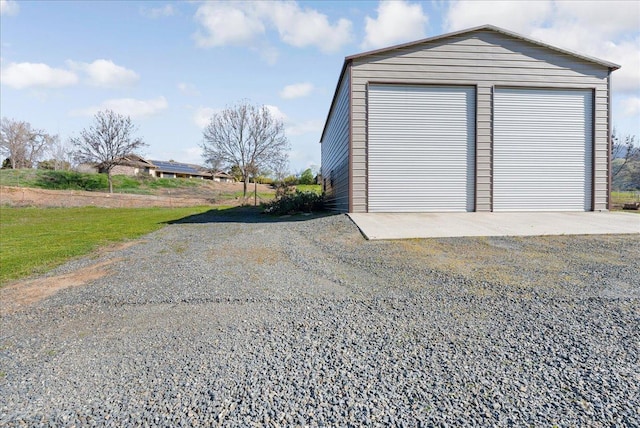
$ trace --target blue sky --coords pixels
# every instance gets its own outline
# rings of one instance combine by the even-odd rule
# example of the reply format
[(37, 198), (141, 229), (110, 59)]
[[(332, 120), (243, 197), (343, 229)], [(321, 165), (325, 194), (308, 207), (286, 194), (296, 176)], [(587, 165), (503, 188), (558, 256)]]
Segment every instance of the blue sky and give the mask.
[(493, 24), (551, 44), (610, 61), (624, 66), (613, 74), (613, 123), (621, 133), (640, 135), (640, 2), (634, 1), (533, 1), (529, 2), (437, 1), (278, 2), (56, 1), (1, 1), (0, 108), (2, 116), (30, 122), (33, 126), (59, 135), (64, 141), (90, 125), (95, 112), (106, 107), (131, 116), (139, 129), (138, 133), (149, 145), (142, 154), (151, 159), (201, 163), (202, 129), (212, 113), (243, 99), (266, 105), (285, 122), (287, 135), (292, 145), (290, 168), (293, 173), (320, 162), (320, 136), (344, 57), (359, 52), (485, 24)]

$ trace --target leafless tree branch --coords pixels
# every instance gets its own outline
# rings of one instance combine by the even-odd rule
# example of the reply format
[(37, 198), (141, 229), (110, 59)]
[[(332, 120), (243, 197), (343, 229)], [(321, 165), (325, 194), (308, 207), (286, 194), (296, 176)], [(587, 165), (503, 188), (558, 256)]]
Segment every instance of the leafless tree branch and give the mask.
[(74, 147), (74, 159), (80, 163), (97, 163), (100, 170), (107, 173), (110, 193), (113, 193), (111, 170), (126, 156), (147, 145), (142, 139), (132, 135), (138, 130), (133, 124), (130, 117), (119, 114), (111, 110), (97, 112), (94, 118), (94, 123), (87, 129), (83, 129), (78, 137), (71, 137), (70, 141)]
[(283, 122), (273, 117), (265, 106), (253, 106), (246, 100), (213, 115), (208, 126), (203, 131), (204, 141), (201, 146), (203, 150), (203, 157), (211, 165), (231, 167), (238, 166), (241, 172), (244, 183), (244, 194), (246, 198), (248, 178), (261, 170), (270, 169), (282, 170), (288, 158), (289, 143), (285, 135)]
[(57, 136), (48, 134), (42, 130), (36, 129), (32, 129), (30, 123), (6, 118), (2, 118), (0, 129), (0, 154), (10, 160), (12, 168), (31, 168), (38, 162), (57, 139)]
[(613, 179), (625, 169), (629, 161), (640, 158), (640, 146), (636, 146), (636, 136), (626, 135), (623, 139), (614, 128), (612, 135), (612, 160), (618, 159), (622, 159), (621, 161), (612, 163), (612, 170), (611, 174)]

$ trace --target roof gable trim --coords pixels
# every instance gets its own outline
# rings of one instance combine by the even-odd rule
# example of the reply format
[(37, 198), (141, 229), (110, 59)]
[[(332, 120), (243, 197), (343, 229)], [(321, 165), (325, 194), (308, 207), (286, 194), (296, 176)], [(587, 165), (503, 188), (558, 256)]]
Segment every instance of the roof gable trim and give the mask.
[(520, 34), (491, 25), (481, 26), (427, 38), (411, 42), (400, 44), (393, 46), (365, 52), (348, 56), (345, 58), (345, 62), (350, 62), (355, 59), (358, 59), (377, 54), (384, 53), (403, 48), (436, 41), (447, 38), (479, 31), (492, 31), (533, 44), (564, 54), (569, 55), (615, 70), (620, 69), (620, 65), (607, 61), (585, 55), (569, 50), (557, 47), (541, 41), (524, 36)]

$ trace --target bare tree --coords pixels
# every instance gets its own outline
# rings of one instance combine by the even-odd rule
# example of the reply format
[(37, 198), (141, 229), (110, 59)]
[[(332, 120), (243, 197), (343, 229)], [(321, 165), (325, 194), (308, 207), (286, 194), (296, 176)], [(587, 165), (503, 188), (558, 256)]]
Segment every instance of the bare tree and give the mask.
[(611, 178), (613, 179), (625, 169), (630, 161), (635, 160), (640, 160), (640, 146), (636, 146), (636, 136), (626, 135), (623, 139), (614, 128), (612, 135), (612, 160), (620, 159), (620, 160), (612, 164)]
[(288, 156), (287, 152), (290, 147), (284, 132), (283, 122), (273, 117), (265, 106), (255, 106), (246, 101), (242, 101), (237, 104), (213, 115), (208, 126), (203, 130), (204, 140), (201, 146), (203, 150), (203, 157), (211, 163), (215, 162), (228, 168), (236, 166), (240, 169), (244, 185), (244, 197), (246, 197), (248, 178), (257, 170), (272, 168), (285, 162)]
[(127, 155), (134, 153), (138, 149), (148, 145), (140, 138), (134, 138), (133, 134), (137, 131), (129, 116), (121, 115), (111, 110), (97, 112), (94, 118), (94, 124), (87, 129), (82, 130), (79, 137), (71, 137), (70, 141), (74, 147), (74, 159), (80, 163), (94, 163), (98, 164), (99, 171), (108, 173), (109, 193), (113, 193), (111, 170)]
[(279, 182), (283, 181), (286, 176), (290, 174), (289, 169), (289, 164), (287, 159), (283, 159), (282, 161), (276, 162), (272, 165), (272, 173), (275, 180)]
[(57, 139), (57, 135), (51, 135), (39, 129), (32, 129), (30, 123), (6, 118), (2, 118), (0, 129), (0, 153), (9, 159), (12, 169), (21, 168), (31, 168), (37, 163)]
[(72, 148), (67, 142), (62, 140), (56, 137), (49, 149), (49, 153), (51, 157), (52, 163), (54, 170), (62, 170), (67, 169), (71, 166), (71, 162), (73, 159), (73, 153)]

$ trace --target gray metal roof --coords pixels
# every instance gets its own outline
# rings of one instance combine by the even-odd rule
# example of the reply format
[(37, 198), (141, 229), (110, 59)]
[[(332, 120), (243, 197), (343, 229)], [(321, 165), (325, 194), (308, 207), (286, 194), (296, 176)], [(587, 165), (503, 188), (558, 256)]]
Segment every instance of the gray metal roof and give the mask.
[(620, 68), (621, 66), (617, 64), (579, 53), (569, 50), (557, 47), (535, 39), (530, 38), (520, 34), (492, 25), (485, 25), (459, 31), (419, 40), (370, 51), (365, 52), (352, 55), (346, 57), (344, 62), (368, 56), (387, 52), (428, 42), (431, 42), (450, 37), (478, 31), (493, 31), (556, 51), (564, 54), (571, 55), (584, 60), (615, 70)]

